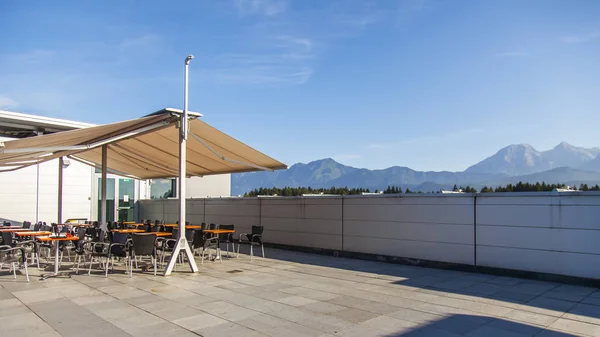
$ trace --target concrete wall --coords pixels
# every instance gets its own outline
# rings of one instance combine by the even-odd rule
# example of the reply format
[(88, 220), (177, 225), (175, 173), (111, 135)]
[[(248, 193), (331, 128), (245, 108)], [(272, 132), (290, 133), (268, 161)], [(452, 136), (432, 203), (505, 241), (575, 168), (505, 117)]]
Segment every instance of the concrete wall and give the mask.
[[(249, 230), (253, 224), (265, 226), (265, 241), (273, 243), (455, 263), (600, 279), (600, 248), (600, 192), (579, 193), (499, 193), (471, 195), (415, 195), (401, 196), (270, 198), (220, 198), (188, 200), (188, 219), (194, 223), (210, 223), (235, 224), (238, 232)], [(159, 201), (140, 201), (141, 217), (171, 221), (177, 220), (177, 200)]]
[(477, 199), (477, 261), (478, 265), (593, 278), (600, 278), (600, 232), (600, 193), (536, 194), (532, 193), (526, 196), (514, 197), (506, 194), (490, 197), (481, 194)]
[(468, 196), (453, 195), (451, 196), (416, 196), (397, 198), (348, 198), (344, 204), (344, 249), (350, 251), (456, 263), (469, 264), (474, 263), (473, 244), (474, 231), (473, 206), (473, 198)]
[(308, 198), (268, 198), (260, 200), (261, 206), (261, 218), (262, 224), (265, 228), (265, 233), (268, 233), (268, 242), (315, 248), (342, 250), (342, 211), (342, 198)]

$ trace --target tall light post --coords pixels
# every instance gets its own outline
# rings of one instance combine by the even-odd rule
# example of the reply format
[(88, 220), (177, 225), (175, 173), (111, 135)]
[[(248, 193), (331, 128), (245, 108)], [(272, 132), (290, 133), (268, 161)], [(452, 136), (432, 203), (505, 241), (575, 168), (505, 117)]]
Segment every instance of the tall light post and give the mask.
[(195, 57), (192, 55), (188, 55), (185, 60), (184, 85), (184, 107), (182, 115), (181, 113), (180, 126), (179, 169), (179, 208), (180, 212), (179, 217), (179, 228), (177, 242), (164, 273), (165, 276), (171, 274), (181, 250), (185, 251), (192, 272), (197, 272), (198, 270), (194, 257), (185, 236), (186, 208), (186, 158), (188, 127), (188, 74), (189, 62)]

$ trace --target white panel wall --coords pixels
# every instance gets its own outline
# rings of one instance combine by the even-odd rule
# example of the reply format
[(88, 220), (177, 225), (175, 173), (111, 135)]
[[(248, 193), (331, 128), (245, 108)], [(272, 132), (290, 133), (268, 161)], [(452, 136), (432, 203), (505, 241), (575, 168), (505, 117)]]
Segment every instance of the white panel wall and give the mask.
[(595, 267), (600, 265), (600, 194), (554, 194), (546, 193), (542, 195), (519, 195), (515, 194), (491, 197), (479, 196), (477, 202), (477, 265), (592, 278), (600, 278), (600, 269)]
[(472, 264), (474, 260), (473, 235), (473, 197), (453, 196), (424, 196), (386, 197), (347, 198), (344, 202), (344, 250), (357, 252), (466, 264)]
[(260, 225), (260, 213), (259, 200), (255, 199), (229, 198), (214, 198), (212, 199), (205, 199), (205, 210), (206, 214), (204, 219), (205, 220), (197, 223), (205, 222), (208, 224), (213, 223), (220, 224), (235, 225), (236, 233), (249, 233), (252, 225)]
[(266, 198), (261, 200), (261, 216), (262, 224), (265, 228), (265, 241), (275, 243), (316, 248), (342, 250), (342, 198), (305, 197), (307, 198)]
[[(28, 221), (34, 222), (36, 218), (36, 175), (37, 169), (35, 165), (27, 168), (11, 172), (0, 173), (0, 217), (17, 222)], [(63, 220), (70, 218), (91, 218), (91, 182), (92, 168), (71, 160), (69, 166), (63, 170)], [(39, 221), (44, 221), (49, 223), (57, 221), (58, 167), (58, 160), (53, 160), (39, 165), (39, 174), (40, 178), (39, 189)]]
[[(265, 242), (384, 255), (473, 265), (475, 256), (474, 220), (477, 219), (477, 265), (491, 267), (600, 279), (600, 232), (600, 193), (561, 193), (523, 194), (512, 193), (478, 194), (476, 210), (472, 195), (420, 195), (397, 197), (342, 197), (196, 199), (188, 200), (188, 218), (195, 223), (236, 224), (236, 231), (248, 231), (253, 224), (265, 225)], [(177, 201), (140, 201), (142, 217), (174, 221), (177, 217)]]

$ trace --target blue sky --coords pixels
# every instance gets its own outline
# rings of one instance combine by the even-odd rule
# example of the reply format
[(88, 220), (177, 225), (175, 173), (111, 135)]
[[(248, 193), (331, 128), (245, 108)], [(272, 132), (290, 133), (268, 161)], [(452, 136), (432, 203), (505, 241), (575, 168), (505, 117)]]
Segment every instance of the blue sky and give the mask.
[(0, 1), (0, 109), (99, 123), (104, 123), (137, 117), (164, 107), (182, 107), (183, 60), (189, 52), (196, 56), (190, 67), (190, 110), (202, 112), (209, 123), (289, 165), (329, 157), (354, 167), (381, 168), (397, 165), (423, 170), (461, 170), (512, 143), (528, 143), (543, 151), (563, 141), (584, 147), (600, 146), (600, 1), (457, 1), (413, 0), (400, 1), (304, 0), (225, 0), (209, 1)]

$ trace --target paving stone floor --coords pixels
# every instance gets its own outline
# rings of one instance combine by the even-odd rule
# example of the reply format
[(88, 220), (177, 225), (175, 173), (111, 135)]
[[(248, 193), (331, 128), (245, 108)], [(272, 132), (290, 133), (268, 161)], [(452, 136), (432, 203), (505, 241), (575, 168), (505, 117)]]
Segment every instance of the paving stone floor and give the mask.
[(600, 293), (599, 289), (503, 277), (332, 257), (273, 249), (266, 249), (267, 259), (256, 258), (251, 261), (247, 255), (218, 262), (205, 262), (196, 275), (187, 272), (187, 266), (179, 266), (178, 271), (168, 278), (136, 271), (131, 279), (118, 264), (107, 279), (99, 270), (88, 276), (85, 271), (70, 278), (58, 278), (41, 281), (36, 276), (42, 272), (30, 266), (31, 282), (27, 283), (24, 276), (18, 274), (16, 281), (6, 268), (0, 272), (0, 336), (228, 336), (441, 336), (544, 336), (600, 336)]

